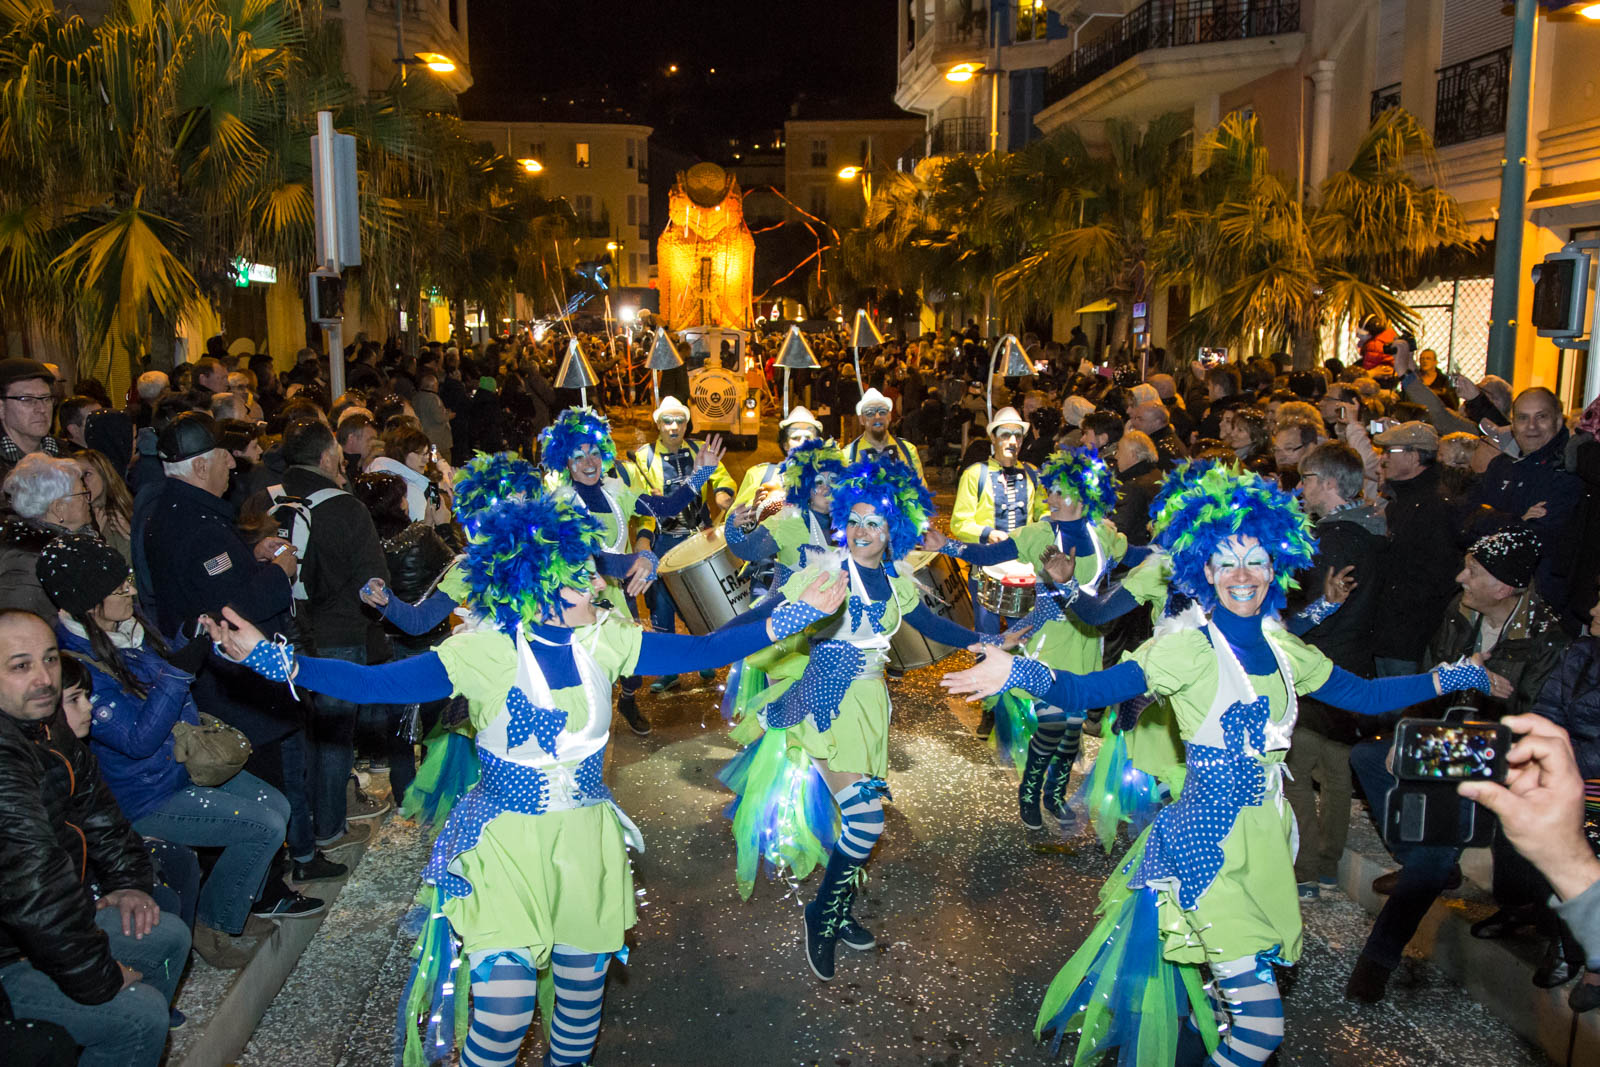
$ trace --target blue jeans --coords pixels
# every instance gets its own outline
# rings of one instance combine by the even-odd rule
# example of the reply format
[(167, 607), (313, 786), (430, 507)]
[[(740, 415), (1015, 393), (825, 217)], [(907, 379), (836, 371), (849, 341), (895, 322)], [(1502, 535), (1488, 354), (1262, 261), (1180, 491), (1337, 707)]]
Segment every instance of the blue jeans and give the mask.
[[(364, 706), (317, 693), (315, 700), (317, 710), (312, 726), (307, 779), (314, 815), (314, 837), (319, 845), (330, 843), (346, 832), (347, 784), (352, 771), (354, 756), (353, 743), (357, 721)], [(368, 661), (365, 645), (319, 648), (317, 655), (365, 665)]]
[[(675, 605), (663, 582), (658, 580), (650, 586), (645, 595), (652, 627), (659, 632), (670, 633), (675, 630), (676, 612)], [(660, 558), (686, 540), (686, 536), (672, 535), (661, 535), (656, 538), (652, 551)]]
[(314, 856), (316, 847), (311, 796), (310, 767), (311, 740), (306, 729), (298, 729), (271, 746), (279, 763), (279, 773), (284, 784), (282, 789), (290, 806), (290, 816), (286, 833), (286, 841), (291, 857), (298, 862), (309, 862)]
[[(1460, 856), (1460, 850), (1448, 847), (1412, 845), (1393, 848), (1394, 857), (1402, 865), (1397, 883), (1376, 919), (1361, 954), (1391, 970), (1398, 966), (1404, 950), (1431, 906), (1443, 890)], [(1351, 749), (1351, 766), (1361, 784), (1381, 833), (1384, 824), (1386, 796), (1397, 780), (1384, 766), (1391, 741), (1381, 740), (1361, 742)]]
[(151, 894), (164, 911), (178, 913), (187, 927), (193, 928), (202, 878), (198, 861), (194, 851), (186, 846), (153, 838), (146, 838), (158, 877), (158, 883), (152, 890)]
[(169, 1006), (190, 949), (190, 932), (177, 915), (163, 914), (157, 925), (141, 940), (122, 934), (120, 912), (113, 907), (98, 911), (94, 922), (107, 934), (112, 957), (141, 974), (143, 978), (101, 1005), (86, 1005), (69, 998), (52, 980), (26, 961), (0, 968), (0, 982), (17, 1018), (46, 1020), (63, 1027), (83, 1049), (79, 1067), (157, 1067), (166, 1044), (169, 1025)]
[(282, 844), (290, 810), (282, 794), (247, 772), (241, 772), (218, 788), (190, 786), (172, 795), (161, 808), (138, 819), (133, 825), (140, 834), (193, 847), (222, 847), (222, 852), (200, 889), (196, 910), (197, 920), (228, 934), (241, 934), (253, 901), (259, 896), (275, 854)]

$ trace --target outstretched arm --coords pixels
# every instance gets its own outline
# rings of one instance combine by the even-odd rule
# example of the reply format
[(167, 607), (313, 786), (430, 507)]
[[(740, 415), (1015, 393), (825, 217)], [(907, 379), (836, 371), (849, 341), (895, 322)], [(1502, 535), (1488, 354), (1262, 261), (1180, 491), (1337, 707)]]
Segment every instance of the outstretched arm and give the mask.
[(849, 583), (839, 572), (822, 572), (811, 581), (798, 600), (788, 601), (781, 597), (771, 597), (741, 617), (747, 621), (728, 625), (708, 635), (692, 636), (663, 633), (644, 633), (635, 668), (630, 673), (654, 675), (681, 673), (688, 670), (705, 670), (733, 663), (801, 630), (838, 610), (848, 593)]
[(1424, 673), (1365, 680), (1335, 665), (1327, 681), (1309, 695), (1328, 705), (1363, 715), (1382, 715), (1421, 703), (1445, 693), (1474, 689), (1503, 698), (1511, 693), (1509, 683), (1499, 676), (1487, 671), (1477, 662), (1467, 660)]
[(958, 558), (974, 566), (989, 566), (1018, 559), (1018, 547), (1012, 539), (1006, 539), (1001, 541), (983, 544), (949, 540), (938, 550), (942, 553)]
[(1126, 660), (1109, 669), (1079, 675), (1063, 671), (1053, 671), (1037, 661), (974, 645), (972, 650), (985, 656), (977, 665), (967, 670), (945, 675), (940, 684), (953, 693), (973, 699), (995, 695), (1009, 688), (1021, 688), (1053, 706), (1070, 711), (1117, 704), (1148, 691), (1148, 683), (1141, 667), (1133, 660)]
[(775, 557), (780, 549), (771, 532), (762, 523), (746, 533), (738, 520), (743, 509), (737, 507), (729, 509), (724, 527), (725, 541), (730, 550), (740, 559), (747, 562), (754, 562)]
[(431, 595), (415, 605), (409, 604), (391, 595), (381, 609), (384, 618), (409, 635), (417, 635), (429, 633), (447, 619), (458, 607), (457, 602), (443, 591), (435, 590)]

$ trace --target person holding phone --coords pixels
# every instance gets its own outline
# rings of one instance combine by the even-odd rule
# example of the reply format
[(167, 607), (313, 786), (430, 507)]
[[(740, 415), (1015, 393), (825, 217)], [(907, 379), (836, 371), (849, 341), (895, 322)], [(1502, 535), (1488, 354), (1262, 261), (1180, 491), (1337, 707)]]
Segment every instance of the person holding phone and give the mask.
[[(1256, 475), (1216, 467), (1167, 502), (1151, 527), (1170, 547), (1173, 586), (1195, 602), (1179, 619), (1111, 669), (1076, 676), (989, 648), (977, 667), (945, 676), (942, 685), (961, 696), (978, 697), (1017, 685), (1061, 709), (1123, 703), (1148, 692), (1166, 697), (1187, 750), (1182, 792), (1140, 835), (1101, 893), (1100, 922), (1052, 983), (1039, 1013), (1037, 1031), (1059, 1037), (1071, 1032), (1096, 1035), (1092, 1050), (1080, 1045), (1080, 1062), (1112, 1047), (1177, 1049), (1180, 1055), (1214, 1054), (1220, 1063), (1263, 1064), (1282, 1041), (1284, 1019), (1273, 967), (1295, 963), (1301, 952), (1301, 924), (1293, 865), (1294, 815), (1285, 797), (1283, 767), (1302, 694), (1359, 714), (1380, 715), (1443, 693), (1475, 688), (1488, 693), (1506, 686), (1470, 659), (1402, 678), (1358, 679), (1285, 630), (1278, 620), (1293, 572), (1309, 567), (1315, 549), (1298, 500)], [(1207, 1003), (1201, 966), (1209, 967), (1227, 1024), (1201, 1009), (1193, 1020), (1190, 1007)], [(1128, 703), (1119, 714), (1121, 730), (1135, 725), (1141, 704)], [(1146, 999), (1152, 987), (1172, 991), (1159, 1012)], [(1150, 978), (1128, 982), (1130, 968)]]

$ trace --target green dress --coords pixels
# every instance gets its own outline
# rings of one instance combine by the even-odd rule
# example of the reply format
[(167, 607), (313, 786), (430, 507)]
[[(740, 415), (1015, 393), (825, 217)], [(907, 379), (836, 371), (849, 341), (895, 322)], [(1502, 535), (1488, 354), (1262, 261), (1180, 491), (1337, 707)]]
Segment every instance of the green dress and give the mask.
[[(1019, 652), (1052, 668), (1081, 674), (1100, 669), (1101, 632), (1073, 616), (1049, 621), (1040, 626), (1037, 632), (1028, 636)], [(1127, 552), (1127, 540), (1110, 521), (1101, 519), (1091, 529), (1102, 559), (1081, 555), (1075, 560), (1074, 579), (1083, 588), (1103, 578)], [(1013, 532), (1010, 539), (1016, 544), (1018, 561), (1031, 565), (1039, 575), (1044, 573), (1044, 556), (1047, 550), (1057, 547), (1057, 537), (1051, 521), (1030, 523)]]

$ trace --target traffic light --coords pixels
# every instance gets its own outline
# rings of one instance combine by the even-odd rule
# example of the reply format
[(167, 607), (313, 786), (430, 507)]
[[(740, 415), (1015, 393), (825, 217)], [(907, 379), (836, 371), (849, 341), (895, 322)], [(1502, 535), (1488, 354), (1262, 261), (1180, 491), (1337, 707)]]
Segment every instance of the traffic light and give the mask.
[(1547, 254), (1542, 263), (1532, 268), (1533, 294), (1531, 319), (1540, 337), (1575, 338), (1584, 334), (1590, 265), (1588, 253), (1581, 251), (1563, 251)]
[(309, 289), (311, 321), (324, 324), (343, 320), (344, 281), (339, 273), (319, 268), (311, 274)]

